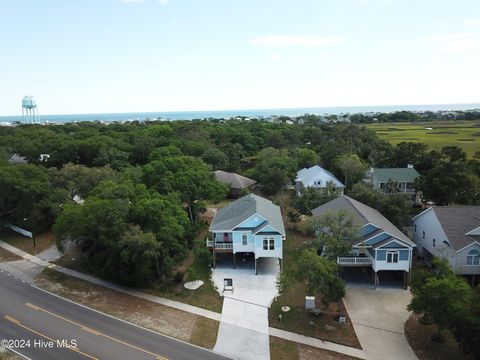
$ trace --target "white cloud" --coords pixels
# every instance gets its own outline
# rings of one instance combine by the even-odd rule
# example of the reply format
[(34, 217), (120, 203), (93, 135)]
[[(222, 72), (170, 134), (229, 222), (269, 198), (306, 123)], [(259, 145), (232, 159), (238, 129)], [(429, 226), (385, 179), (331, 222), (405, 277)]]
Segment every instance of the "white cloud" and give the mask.
[(298, 36), (289, 35), (285, 36), (268, 36), (260, 37), (250, 40), (250, 44), (256, 46), (293, 46), (316, 47), (329, 46), (337, 44), (342, 42), (346, 40), (346, 37), (342, 36), (327, 36), (323, 37), (317, 36)]
[(478, 48), (480, 44), (480, 34), (471, 32), (464, 33), (454, 33), (431, 37), (424, 39), (424, 42), (433, 44), (437, 49), (450, 52), (462, 52), (472, 50)]
[(480, 27), (480, 19), (469, 19), (464, 21), (464, 25), (468, 27)]

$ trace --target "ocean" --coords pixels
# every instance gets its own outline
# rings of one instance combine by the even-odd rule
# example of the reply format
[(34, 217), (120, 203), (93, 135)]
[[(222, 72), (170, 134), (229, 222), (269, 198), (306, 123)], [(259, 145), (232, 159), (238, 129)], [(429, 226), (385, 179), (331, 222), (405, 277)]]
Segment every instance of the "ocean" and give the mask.
[[(362, 106), (340, 107), (299, 108), (273, 109), (239, 110), (186, 111), (174, 112), (142, 112), (120, 113), (80, 114), (50, 115), (44, 115), (40, 114), (40, 119), (42, 123), (62, 123), (86, 121), (99, 121), (104, 122), (121, 121), (144, 120), (153, 120), (159, 118), (166, 120), (185, 120), (215, 118), (229, 118), (238, 116), (253, 117), (289, 116), (292, 117), (308, 114), (322, 115), (326, 114), (359, 113), (377, 112), (414, 111), (460, 110), (480, 109), (480, 103), (473, 103), (471, 104), (450, 104), (428, 105), (404, 105), (382, 106)], [(0, 123), (11, 123), (17, 121), (22, 122), (22, 115), (17, 116), (0, 116)]]

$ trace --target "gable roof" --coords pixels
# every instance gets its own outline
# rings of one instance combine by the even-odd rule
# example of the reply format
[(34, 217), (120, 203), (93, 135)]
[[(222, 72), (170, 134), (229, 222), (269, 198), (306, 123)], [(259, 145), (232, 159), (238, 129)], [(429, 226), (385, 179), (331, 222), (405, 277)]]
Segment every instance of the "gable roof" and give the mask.
[(450, 206), (435, 206), (431, 207), (442, 227), (452, 247), (456, 252), (471, 244), (474, 242), (478, 242), (478, 235), (465, 235), (469, 232), (480, 226), (480, 206), (466, 206), (462, 207)]
[(17, 153), (15, 153), (11, 155), (8, 161), (11, 164), (21, 164), (28, 163), (28, 161), (26, 157), (22, 156)]
[(302, 182), (304, 187), (313, 187), (311, 186), (319, 187), (319, 185), (316, 185), (316, 182), (321, 181), (321, 187), (326, 187), (327, 182), (331, 182), (337, 187), (344, 188), (345, 186), (331, 173), (327, 170), (317, 165), (315, 165), (309, 168), (303, 168), (297, 172), (296, 182)]
[(244, 189), (256, 183), (256, 181), (236, 173), (231, 173), (219, 170), (214, 173), (217, 181), (224, 183), (228, 185), (233, 189)]
[(234, 201), (227, 206), (221, 209), (219, 209), (210, 227), (210, 231), (229, 231), (247, 219), (256, 214), (265, 219), (267, 221), (262, 224), (262, 228), (268, 224), (277, 230), (282, 234), (285, 235), (285, 230), (281, 213), (279, 206), (274, 204), (269, 200), (254, 194), (249, 194)]
[[(381, 183), (386, 183), (390, 180), (397, 182), (414, 182), (416, 178), (420, 176), (416, 169), (412, 168), (373, 168), (373, 175), (376, 180)], [(371, 176), (368, 172), (367, 177)]]
[[(409, 238), (378, 211), (356, 200), (345, 195), (342, 195), (312, 210), (312, 214), (315, 216), (319, 216), (327, 210), (336, 210), (345, 209), (349, 210), (362, 225), (372, 224), (376, 226), (393, 237), (398, 239), (412, 246), (416, 246)], [(372, 238), (372, 236), (377, 236), (381, 234), (381, 231), (377, 231), (373, 234), (367, 234), (366, 238)], [(383, 240), (387, 240), (382, 238), (378, 238)]]

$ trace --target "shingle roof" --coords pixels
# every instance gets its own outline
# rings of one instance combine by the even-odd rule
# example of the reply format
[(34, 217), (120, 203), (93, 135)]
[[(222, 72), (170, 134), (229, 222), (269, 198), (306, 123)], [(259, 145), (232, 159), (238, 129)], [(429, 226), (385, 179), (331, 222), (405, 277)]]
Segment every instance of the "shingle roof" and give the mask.
[(27, 158), (16, 153), (15, 153), (9, 158), (8, 162), (12, 164), (21, 164), (28, 163), (28, 162)]
[(402, 232), (379, 212), (376, 210), (356, 200), (345, 195), (342, 195), (333, 200), (322, 205), (311, 211), (314, 216), (319, 216), (327, 210), (335, 210), (346, 209), (350, 211), (360, 222), (363, 225), (370, 223), (378, 227), (398, 239), (415, 247), (415, 244)]
[(321, 182), (321, 187), (325, 187), (328, 182), (333, 182), (336, 187), (344, 188), (345, 186), (331, 173), (327, 170), (317, 165), (308, 168), (304, 168), (298, 171), (297, 174), (296, 181), (301, 182), (304, 187), (310, 187), (314, 186), (319, 187), (315, 183), (319, 181)]
[(215, 171), (215, 176), (217, 180), (228, 185), (233, 189), (244, 189), (256, 183), (256, 181), (241, 175), (235, 173), (231, 173), (219, 170)]
[(269, 200), (254, 194), (249, 194), (231, 203), (227, 206), (221, 209), (219, 209), (210, 227), (210, 231), (229, 231), (256, 213), (263, 218), (269, 223), (264, 225), (270, 225), (284, 235), (285, 235), (285, 230), (281, 213), (279, 206), (274, 204)]
[[(373, 175), (378, 182), (385, 183), (390, 179), (396, 182), (414, 182), (415, 179), (421, 175), (413, 168), (373, 168)], [(370, 176), (370, 174), (367, 175)]]
[(457, 251), (476, 241), (478, 241), (476, 236), (469, 236), (465, 234), (480, 226), (480, 206), (470, 206), (460, 207), (450, 206), (446, 207), (434, 206), (432, 208), (446, 235), (453, 249)]

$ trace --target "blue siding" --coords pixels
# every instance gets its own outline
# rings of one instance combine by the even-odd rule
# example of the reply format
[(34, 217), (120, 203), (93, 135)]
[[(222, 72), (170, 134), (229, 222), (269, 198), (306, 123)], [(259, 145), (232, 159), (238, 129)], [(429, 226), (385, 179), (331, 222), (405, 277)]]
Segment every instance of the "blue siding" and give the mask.
[(365, 236), (379, 229), (379, 228), (371, 224), (369, 224), (362, 227), (361, 231), (361, 235), (364, 236)]
[(402, 248), (408, 248), (408, 247), (398, 242), (394, 241), (390, 243), (380, 247), (383, 248), (397, 248), (395, 249)]
[(376, 260), (381, 261), (386, 261), (386, 250), (377, 250), (377, 255)]
[(399, 253), (400, 253), (399, 256), (399, 260), (403, 261), (405, 260), (409, 260), (409, 255), (410, 251), (408, 250), (400, 250)]
[(367, 250), (372, 257), (373, 258), (375, 258), (375, 253), (373, 249), (369, 248), (367, 248)]

